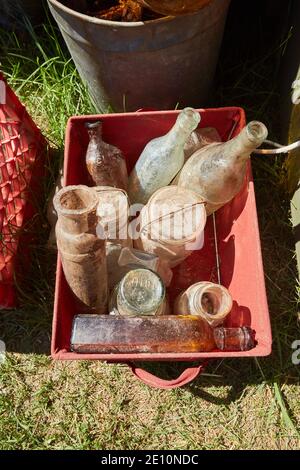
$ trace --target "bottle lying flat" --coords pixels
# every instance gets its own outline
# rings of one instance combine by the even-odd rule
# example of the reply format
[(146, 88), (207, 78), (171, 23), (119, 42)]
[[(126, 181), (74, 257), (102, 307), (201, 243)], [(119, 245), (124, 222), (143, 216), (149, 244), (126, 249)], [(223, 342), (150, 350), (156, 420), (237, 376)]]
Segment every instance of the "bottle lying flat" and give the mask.
[(225, 351), (248, 350), (254, 347), (254, 331), (247, 327), (237, 328), (218, 328), (212, 329), (205, 320), (198, 316), (191, 315), (140, 317), (132, 317), (97, 315), (78, 315), (74, 317), (71, 339), (71, 350), (80, 353), (159, 353), (184, 353), (207, 352), (217, 349)]

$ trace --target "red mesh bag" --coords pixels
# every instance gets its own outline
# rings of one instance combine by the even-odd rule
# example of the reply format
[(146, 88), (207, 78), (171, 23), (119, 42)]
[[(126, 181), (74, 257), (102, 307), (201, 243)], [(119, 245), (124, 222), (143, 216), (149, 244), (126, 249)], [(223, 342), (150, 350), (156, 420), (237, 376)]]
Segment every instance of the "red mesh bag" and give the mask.
[(24, 229), (30, 222), (36, 212), (36, 199), (41, 190), (41, 183), (44, 172), (44, 166), (46, 151), (46, 141), (24, 107), (6, 82), (2, 74), (0, 72), (0, 308), (14, 308), (17, 303), (15, 282), (16, 276), (19, 272), (20, 259), (27, 259), (29, 254), (28, 241), (30, 236), (29, 231)]

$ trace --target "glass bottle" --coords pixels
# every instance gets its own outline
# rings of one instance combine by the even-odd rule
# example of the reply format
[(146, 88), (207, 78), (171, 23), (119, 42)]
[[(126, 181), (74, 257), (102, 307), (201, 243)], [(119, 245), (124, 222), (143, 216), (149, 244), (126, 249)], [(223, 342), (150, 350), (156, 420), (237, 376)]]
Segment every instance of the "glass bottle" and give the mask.
[(214, 329), (214, 338), (217, 348), (223, 351), (247, 351), (255, 347), (255, 332), (249, 327), (242, 327), (230, 328), (218, 327)]
[(175, 15), (173, 16), (184, 14), (196, 12), (212, 1), (210, 0), (136, 0), (141, 4), (146, 7), (158, 13), (165, 15)]
[(178, 114), (176, 122), (172, 128), (167, 134), (152, 140), (147, 144), (139, 158), (129, 178), (129, 197), (132, 203), (140, 203), (145, 204), (153, 193), (160, 188), (168, 185), (183, 166), (184, 162), (184, 146), (191, 133), (198, 125), (200, 121), (200, 114), (192, 108), (186, 108)]
[(206, 222), (206, 214), (205, 207), (200, 198), (193, 192), (185, 188), (181, 188), (177, 186), (167, 186), (156, 191), (142, 210), (139, 217), (140, 226), (139, 237), (135, 242), (134, 246), (147, 252), (152, 253), (164, 260), (172, 268), (178, 265), (194, 251), (202, 248), (204, 241), (204, 230)]
[(198, 316), (189, 315), (185, 316), (152, 316), (126, 317), (119, 315), (78, 315), (74, 317), (71, 339), (71, 350), (80, 353), (188, 353), (207, 352), (215, 350), (230, 351), (244, 351), (252, 349), (255, 345), (254, 336), (254, 331), (249, 327), (229, 328), (218, 327), (213, 330), (204, 319)]
[(109, 309), (110, 311), (116, 306), (117, 309), (120, 315), (129, 316), (134, 316), (143, 315), (141, 316), (162, 315), (164, 312), (164, 304), (166, 292), (165, 291), (165, 287), (160, 277), (151, 270), (137, 267), (136, 269), (133, 269), (126, 274), (112, 293)]
[(131, 248), (127, 247), (124, 247), (121, 252), (118, 261), (118, 266), (123, 267), (127, 267), (128, 270), (132, 269), (133, 266), (142, 266), (150, 269), (155, 272), (160, 276), (163, 281), (165, 286), (168, 288), (172, 280), (173, 273), (166, 261), (156, 255), (152, 253), (148, 253), (144, 251)]
[(174, 314), (184, 315), (188, 314), (195, 315), (199, 315), (213, 327), (222, 323), (230, 312), (232, 308), (232, 298), (228, 290), (224, 286), (207, 281), (194, 284), (176, 298), (174, 309)]
[(79, 301), (83, 312), (87, 311), (101, 314), (106, 312), (108, 299), (106, 254), (105, 249), (105, 239), (99, 239), (96, 234), (97, 219), (96, 212), (98, 201), (98, 197), (95, 190), (82, 185), (76, 186), (66, 186), (59, 191), (54, 198), (54, 206), (57, 212), (58, 218), (56, 229), (57, 246), (61, 257), (64, 274), (72, 292)]
[(86, 154), (86, 164), (93, 181), (96, 186), (109, 186), (122, 189), (127, 190), (128, 181), (128, 177), (125, 159), (120, 149), (103, 141), (102, 136), (102, 122), (100, 121), (89, 123), (85, 123), (90, 138)]
[(128, 247), (132, 246), (132, 241), (128, 233), (129, 204), (127, 195), (125, 191), (117, 188), (103, 186), (99, 186), (94, 188), (97, 192), (98, 196), (98, 204), (97, 213), (98, 219), (97, 232), (98, 238), (106, 238), (106, 245), (107, 267), (109, 290), (111, 290), (120, 280), (126, 274), (127, 270), (121, 268), (118, 264), (118, 260), (123, 247)]
[(239, 135), (224, 143), (218, 143), (209, 145), (197, 151), (187, 160), (178, 177), (178, 185), (189, 189), (195, 192), (207, 202), (206, 209), (208, 215), (220, 208), (232, 199), (241, 189), (244, 182), (247, 166), (247, 162), (253, 150), (261, 145), (266, 138), (268, 133), (266, 126), (262, 123), (257, 121), (252, 121), (241, 131)]
[(195, 152), (201, 148), (207, 145), (214, 143), (221, 142), (221, 138), (218, 132), (215, 128), (211, 127), (197, 129), (192, 132), (187, 141), (184, 147), (184, 157), (185, 161)]

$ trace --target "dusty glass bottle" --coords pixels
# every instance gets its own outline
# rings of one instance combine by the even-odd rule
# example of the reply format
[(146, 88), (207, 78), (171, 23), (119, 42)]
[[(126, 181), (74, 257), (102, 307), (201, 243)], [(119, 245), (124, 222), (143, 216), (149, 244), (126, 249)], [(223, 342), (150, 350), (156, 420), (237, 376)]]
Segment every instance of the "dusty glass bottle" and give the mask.
[(96, 234), (97, 219), (96, 212), (98, 201), (98, 197), (95, 190), (82, 185), (75, 186), (66, 186), (59, 191), (54, 198), (54, 206), (57, 212), (58, 220), (56, 227), (57, 246), (61, 257), (65, 277), (74, 295), (80, 302), (82, 308), (82, 312), (92, 312), (100, 314), (106, 313), (108, 299), (106, 253), (105, 250), (105, 239), (99, 239)]
[(197, 129), (191, 133), (184, 147), (184, 157), (185, 161), (194, 153), (201, 148), (207, 145), (214, 143), (221, 142), (221, 138), (218, 132), (215, 128), (211, 127)]
[(184, 146), (191, 133), (198, 125), (200, 121), (200, 114), (192, 108), (186, 108), (178, 114), (176, 122), (172, 128), (167, 134), (152, 140), (147, 144), (139, 158), (129, 178), (129, 197), (132, 203), (140, 203), (145, 204), (153, 193), (160, 188), (168, 185), (183, 166), (184, 162)]
[(125, 160), (121, 150), (114, 146), (103, 141), (102, 136), (102, 121), (98, 121), (85, 124), (90, 138), (86, 154), (86, 164), (93, 181), (96, 186), (109, 186), (122, 189), (127, 190), (128, 180), (127, 169)]
[(97, 213), (98, 217), (97, 234), (99, 238), (106, 238), (106, 244), (107, 268), (109, 288), (111, 290), (121, 279), (125, 275), (127, 271), (121, 268), (118, 264), (118, 259), (123, 247), (129, 247), (133, 244), (128, 232), (129, 203), (127, 195), (125, 191), (120, 189), (104, 186), (97, 186), (95, 189), (98, 195), (98, 204)]
[(176, 298), (174, 309), (174, 314), (184, 315), (188, 314), (195, 315), (199, 315), (213, 327), (222, 323), (230, 312), (232, 308), (232, 298), (228, 290), (224, 286), (207, 281), (194, 284)]
[(220, 208), (232, 199), (240, 190), (244, 182), (247, 166), (247, 162), (253, 150), (261, 145), (266, 138), (268, 133), (266, 126), (262, 123), (258, 121), (252, 121), (241, 131), (239, 135), (224, 143), (218, 143), (209, 145), (197, 151), (187, 160), (180, 173), (177, 180), (179, 186), (187, 188), (193, 191), (201, 197), (207, 202), (206, 209), (208, 215)]
[(189, 315), (185, 316), (150, 316), (126, 317), (119, 315), (106, 316), (100, 315), (77, 315), (74, 319), (71, 340), (71, 349), (79, 353), (187, 353), (208, 352), (213, 350), (230, 351), (244, 351), (252, 349), (255, 345), (255, 332), (249, 327), (228, 328), (219, 327), (212, 329), (205, 320), (198, 316)]

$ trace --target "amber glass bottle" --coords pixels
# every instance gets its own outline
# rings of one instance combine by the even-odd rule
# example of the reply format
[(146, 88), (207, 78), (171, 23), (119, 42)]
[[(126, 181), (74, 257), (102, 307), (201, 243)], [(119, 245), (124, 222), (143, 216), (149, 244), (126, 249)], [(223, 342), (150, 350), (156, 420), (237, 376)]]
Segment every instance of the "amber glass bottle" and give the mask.
[(218, 349), (225, 351), (249, 350), (254, 347), (254, 331), (247, 327), (237, 328), (226, 328), (220, 327), (212, 329), (205, 320), (198, 316), (189, 315), (185, 316), (143, 316), (135, 317), (92, 315), (78, 315), (74, 318), (71, 342), (71, 350), (81, 353), (186, 353), (206, 352)]
[(120, 149), (103, 141), (102, 136), (102, 121), (97, 121), (92, 123), (86, 123), (85, 125), (88, 131), (90, 140), (88, 146), (86, 156), (86, 164), (93, 181), (96, 186), (109, 186), (122, 189), (126, 191), (127, 190), (128, 178), (126, 164), (124, 157)]

